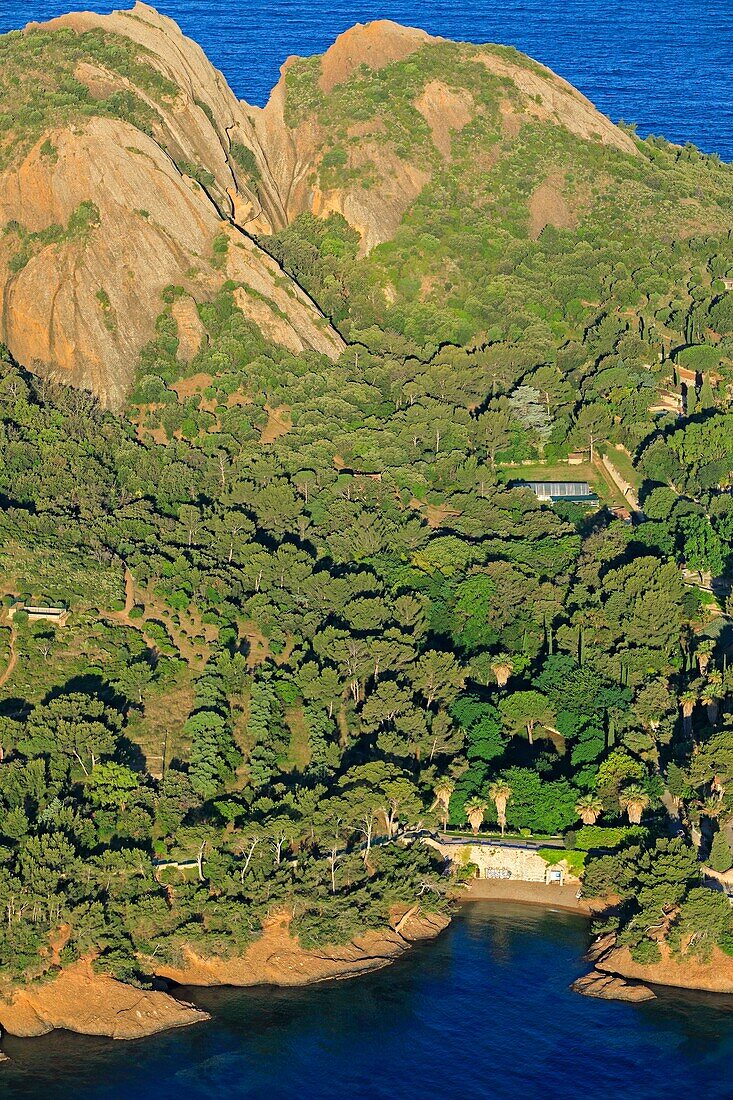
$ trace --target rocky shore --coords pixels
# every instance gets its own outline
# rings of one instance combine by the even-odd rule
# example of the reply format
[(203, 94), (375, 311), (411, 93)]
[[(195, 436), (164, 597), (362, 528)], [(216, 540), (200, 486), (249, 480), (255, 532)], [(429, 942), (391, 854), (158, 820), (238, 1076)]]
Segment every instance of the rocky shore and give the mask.
[(370, 931), (342, 946), (304, 949), (291, 934), (287, 917), (274, 918), (265, 924), (262, 936), (249, 946), (244, 955), (227, 958), (203, 958), (190, 948), (184, 950), (182, 965), (160, 965), (155, 968), (157, 975), (179, 985), (192, 986), (208, 986), (227, 985), (243, 987), (266, 984), (281, 986), (300, 986), (333, 979), (350, 978), (382, 968), (398, 958), (414, 944), (433, 939), (448, 926), (449, 920), (446, 916), (409, 911), (392, 926), (381, 931)]
[(55, 978), (18, 988), (0, 1002), (0, 1029), (17, 1037), (34, 1037), (44, 1035), (58, 1027), (85, 1035), (105, 1036), (116, 1039), (133, 1039), (151, 1035), (163, 1030), (189, 1025), (209, 1018), (208, 1014), (161, 991), (147, 990), (128, 985), (95, 971), (90, 960), (81, 960), (60, 971)]
[[(733, 993), (733, 959), (715, 946), (708, 959), (703, 960), (689, 954), (673, 956), (667, 943), (660, 943), (661, 960), (657, 963), (643, 964), (634, 961), (628, 948), (618, 945), (615, 934), (610, 933), (597, 938), (584, 958), (593, 964), (594, 970), (576, 981), (572, 987), (576, 992), (588, 995), (625, 1000), (650, 1000), (654, 995), (643, 983), (717, 993)], [(638, 990), (646, 990), (648, 996), (639, 994)]]
[(634, 961), (628, 948), (613, 946), (595, 962), (596, 968), (607, 973), (642, 982), (707, 992), (733, 994), (733, 958), (714, 947), (708, 960), (702, 960), (689, 956), (673, 957), (666, 943), (660, 946), (662, 957), (658, 963), (641, 964)]
[[(276, 917), (266, 922), (262, 934), (243, 955), (229, 958), (207, 958), (186, 947), (181, 965), (156, 965), (155, 959), (142, 960), (151, 974), (171, 984), (193, 986), (247, 986), (262, 985), (295, 986), (358, 976), (391, 964), (414, 944), (436, 938), (450, 922), (445, 916), (420, 912), (416, 906), (395, 917), (393, 925), (381, 931), (371, 931), (342, 946), (305, 950), (291, 933), (287, 917)], [(209, 1014), (163, 990), (146, 990), (134, 987), (95, 971), (91, 960), (81, 960), (60, 971), (55, 977), (10, 990), (0, 1001), (0, 1031), (19, 1037), (35, 1037), (59, 1028), (83, 1034), (130, 1040), (151, 1035), (163, 1030), (208, 1020)]]

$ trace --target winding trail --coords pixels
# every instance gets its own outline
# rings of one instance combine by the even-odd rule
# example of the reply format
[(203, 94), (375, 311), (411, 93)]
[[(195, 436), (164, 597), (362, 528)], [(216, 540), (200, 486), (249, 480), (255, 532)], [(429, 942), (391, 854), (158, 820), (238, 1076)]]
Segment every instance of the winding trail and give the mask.
[(15, 629), (11, 626), (11, 631), (9, 647), (10, 651), (10, 658), (7, 666), (4, 672), (0, 676), (0, 688), (4, 687), (11, 676), (16, 666), (18, 657), (17, 651), (15, 647), (16, 635)]

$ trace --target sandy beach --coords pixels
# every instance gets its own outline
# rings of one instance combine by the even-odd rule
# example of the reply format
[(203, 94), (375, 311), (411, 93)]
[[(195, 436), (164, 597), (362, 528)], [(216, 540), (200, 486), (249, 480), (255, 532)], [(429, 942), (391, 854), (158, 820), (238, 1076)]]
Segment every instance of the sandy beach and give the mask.
[(550, 884), (510, 879), (475, 879), (470, 883), (469, 888), (458, 895), (461, 902), (488, 901), (520, 902), (568, 910), (591, 916), (606, 908), (605, 903), (597, 899), (577, 898), (578, 888), (577, 884), (566, 885)]

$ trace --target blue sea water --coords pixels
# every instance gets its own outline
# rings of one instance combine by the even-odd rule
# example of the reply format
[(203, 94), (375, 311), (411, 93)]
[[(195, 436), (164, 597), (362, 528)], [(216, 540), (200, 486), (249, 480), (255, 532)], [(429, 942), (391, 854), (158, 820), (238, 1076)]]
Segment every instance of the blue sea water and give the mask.
[[(733, 161), (733, 0), (542, 0), (307, 0), (157, 0), (158, 9), (177, 20), (187, 34), (195, 38), (225, 75), (238, 95), (252, 103), (263, 104), (277, 79), (279, 67), (288, 55), (322, 52), (339, 32), (356, 22), (386, 17), (454, 39), (510, 44), (542, 61), (575, 85), (611, 117), (637, 123), (641, 134), (659, 133), (676, 142), (692, 141), (703, 149)], [(131, 5), (132, 0), (27, 0), (0, 0), (0, 32), (19, 27), (32, 19), (47, 19), (76, 5), (104, 12)]]
[(56, 1033), (43, 1039), (4, 1041), (11, 1061), (0, 1067), (0, 1096), (9, 1100), (240, 1100), (407, 1100), (436, 1096), (442, 1100), (671, 1100), (674, 1096), (702, 1100), (730, 1100), (733, 1095), (733, 998), (660, 991), (659, 999), (639, 1006), (584, 998), (568, 990), (569, 983), (585, 969), (580, 958), (587, 942), (587, 923), (576, 915), (505, 904), (475, 903), (468, 906), (440, 940), (414, 950), (390, 968), (363, 978), (298, 990), (193, 991), (197, 1001), (214, 1015), (210, 1022), (129, 1044)]

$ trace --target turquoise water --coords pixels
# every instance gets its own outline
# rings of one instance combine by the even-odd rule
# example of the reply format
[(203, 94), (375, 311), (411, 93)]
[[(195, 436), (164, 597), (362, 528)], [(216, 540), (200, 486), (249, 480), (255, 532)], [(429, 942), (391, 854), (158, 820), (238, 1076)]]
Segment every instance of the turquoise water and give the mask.
[(5, 1040), (11, 1062), (0, 1067), (0, 1096), (9, 1100), (175, 1100), (285, 1100), (410, 1100), (434, 1096), (443, 1100), (570, 1100), (669, 1100), (673, 1097), (720, 1100), (733, 1098), (733, 998), (661, 992), (659, 1000), (636, 1006), (576, 996), (567, 987), (585, 968), (579, 958), (587, 943), (587, 923), (577, 916), (517, 905), (470, 904), (438, 942), (416, 949), (393, 966), (368, 977), (300, 990), (190, 991), (213, 1015), (213, 1021), (129, 1044), (57, 1034), (39, 1040)]
[[(351, 0), (335, 4), (321, 0), (158, 0), (157, 8), (176, 19), (186, 32), (198, 41), (243, 99), (262, 104), (276, 81), (280, 64), (290, 53), (307, 54), (323, 51), (338, 33), (355, 22), (385, 17), (455, 39), (508, 43), (537, 58), (571, 81), (613, 118), (636, 122), (641, 133), (658, 132), (677, 142), (691, 141), (706, 150), (733, 160), (733, 0), (606, 0), (601, 4), (585, 0)], [(129, 5), (127, 0), (0, 0), (0, 31), (18, 27), (29, 20), (49, 18), (75, 6), (105, 11)]]

